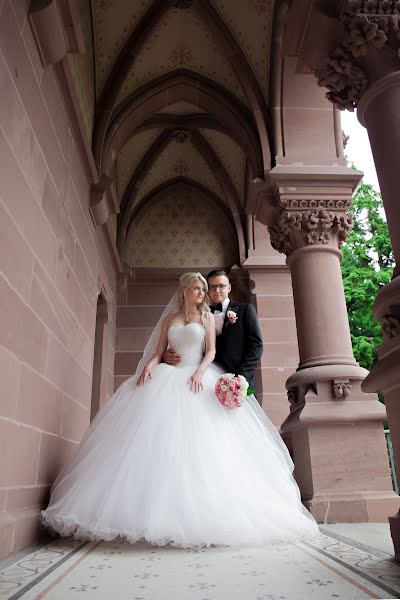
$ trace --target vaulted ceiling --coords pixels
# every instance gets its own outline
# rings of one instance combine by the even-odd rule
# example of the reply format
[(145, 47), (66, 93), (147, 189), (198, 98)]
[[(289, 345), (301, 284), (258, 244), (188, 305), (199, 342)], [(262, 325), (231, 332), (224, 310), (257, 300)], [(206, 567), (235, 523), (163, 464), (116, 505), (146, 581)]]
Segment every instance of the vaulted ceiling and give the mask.
[(248, 180), (262, 177), (271, 167), (268, 102), (270, 50), (274, 0), (88, 0), (79, 3), (87, 51), (87, 56), (71, 57), (70, 62), (77, 86), (86, 127), (99, 173), (114, 177), (120, 208), (118, 223), (118, 246), (123, 256), (126, 232), (140, 207), (156, 191), (174, 181), (200, 186), (227, 207), (237, 228), (243, 227)]

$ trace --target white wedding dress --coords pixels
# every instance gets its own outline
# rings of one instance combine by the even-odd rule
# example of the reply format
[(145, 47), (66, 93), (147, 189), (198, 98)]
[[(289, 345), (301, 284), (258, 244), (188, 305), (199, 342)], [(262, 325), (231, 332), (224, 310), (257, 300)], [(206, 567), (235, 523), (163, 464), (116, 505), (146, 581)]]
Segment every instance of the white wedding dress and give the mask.
[(137, 387), (135, 375), (126, 381), (92, 422), (71, 462), (63, 469), (53, 487), (49, 506), (42, 514), (43, 522), (63, 536), (74, 535), (79, 538), (110, 540), (120, 535), (132, 542), (143, 539), (158, 545), (171, 544), (184, 547), (211, 545), (264, 545), (281, 541), (290, 541), (317, 533), (316, 522), (302, 505), (298, 488), (292, 476), (293, 464), (282, 440), (253, 397), (239, 408), (227, 409), (220, 405), (214, 391), (217, 378), (222, 372), (216, 365), (209, 367), (203, 377), (203, 392), (195, 394), (189, 390), (188, 380), (202, 359), (204, 348), (204, 329), (198, 322), (186, 325), (172, 322), (168, 334), (170, 343), (181, 356), (181, 362), (177, 368), (161, 363), (153, 369), (152, 377), (143, 387)]

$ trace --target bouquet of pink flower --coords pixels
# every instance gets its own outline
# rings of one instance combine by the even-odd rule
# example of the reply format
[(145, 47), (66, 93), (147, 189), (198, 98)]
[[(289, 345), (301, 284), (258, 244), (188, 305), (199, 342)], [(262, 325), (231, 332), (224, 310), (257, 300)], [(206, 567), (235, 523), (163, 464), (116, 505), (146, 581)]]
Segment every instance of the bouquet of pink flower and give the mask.
[(231, 408), (240, 407), (248, 394), (249, 385), (246, 379), (241, 375), (237, 376), (231, 373), (227, 373), (220, 376), (216, 384), (215, 391), (219, 401), (225, 408)]

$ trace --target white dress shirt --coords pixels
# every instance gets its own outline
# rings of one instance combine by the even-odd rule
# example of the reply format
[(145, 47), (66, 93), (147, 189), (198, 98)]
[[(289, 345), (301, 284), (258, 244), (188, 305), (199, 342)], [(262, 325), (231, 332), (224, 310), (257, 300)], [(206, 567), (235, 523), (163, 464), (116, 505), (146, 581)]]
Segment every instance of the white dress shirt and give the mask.
[(218, 310), (214, 311), (214, 315), (216, 330), (216, 335), (220, 335), (222, 332), (224, 322), (227, 309), (230, 301), (227, 297), (222, 303), (222, 312)]

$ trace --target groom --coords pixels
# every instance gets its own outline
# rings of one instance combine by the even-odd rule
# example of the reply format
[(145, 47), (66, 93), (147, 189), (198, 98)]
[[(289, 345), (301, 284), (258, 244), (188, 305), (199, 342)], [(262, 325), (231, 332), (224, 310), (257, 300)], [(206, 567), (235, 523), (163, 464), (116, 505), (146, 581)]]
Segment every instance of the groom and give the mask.
[[(211, 304), (210, 308), (214, 315), (216, 328), (216, 353), (215, 362), (227, 371), (244, 376), (253, 390), (255, 390), (255, 371), (263, 351), (263, 344), (259, 322), (255, 309), (251, 304), (233, 302), (229, 298), (231, 287), (227, 273), (222, 270), (214, 270), (207, 275), (208, 291)], [(180, 357), (171, 349), (165, 352), (163, 358), (165, 362), (171, 365), (179, 364)]]

